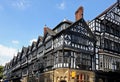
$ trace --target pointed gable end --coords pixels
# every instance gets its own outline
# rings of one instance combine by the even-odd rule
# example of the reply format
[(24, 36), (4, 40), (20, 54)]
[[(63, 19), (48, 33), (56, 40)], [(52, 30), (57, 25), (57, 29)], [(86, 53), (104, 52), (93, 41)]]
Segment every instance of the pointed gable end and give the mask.
[(95, 37), (91, 30), (84, 19), (82, 18), (72, 24), (69, 28), (70, 30), (76, 32), (77, 34), (77, 32), (84, 36), (86, 36), (96, 41)]
[(43, 37), (41, 36), (39, 36), (36, 44), (36, 47), (38, 47), (44, 43), (42, 43), (43, 41)]
[(51, 37), (56, 35), (56, 33), (49, 28), (47, 26), (46, 31), (47, 31), (43, 39), (43, 43), (50, 39)]
[(116, 3), (111, 6), (98, 16), (95, 18), (102, 20), (103, 20), (104, 24), (105, 23), (108, 21), (109, 21), (116, 24), (116, 25), (120, 26), (120, 0), (118, 0)]

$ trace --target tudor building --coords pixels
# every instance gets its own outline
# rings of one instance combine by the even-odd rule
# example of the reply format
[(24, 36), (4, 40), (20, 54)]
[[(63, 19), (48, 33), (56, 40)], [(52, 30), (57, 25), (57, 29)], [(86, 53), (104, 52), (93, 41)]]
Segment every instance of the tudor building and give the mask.
[(6, 76), (5, 79), (10, 81), (17, 82), (34, 82), (32, 81), (39, 82), (118, 82), (120, 81), (119, 77), (120, 75), (119, 70), (120, 72), (120, 18), (120, 4), (119, 0), (117, 2), (101, 14), (87, 24), (84, 20), (83, 15), (83, 7), (79, 7), (77, 11), (75, 13), (75, 17), (76, 21), (72, 22), (68, 20), (64, 20), (58, 24), (55, 28), (51, 29), (46, 26), (44, 28), (44, 36), (39, 36), (37, 42), (33, 42), (30, 46), (22, 48), (21, 52), (18, 52), (17, 56), (14, 57), (10, 62), (6, 64), (5, 69), (4, 75)]
[(100, 78), (101, 78), (101, 81), (106, 82), (106, 80), (108, 80), (107, 82), (119, 82), (120, 80), (119, 78), (120, 74), (119, 75), (120, 71), (120, 0), (118, 0), (116, 3), (111, 6), (98, 16), (96, 18), (89, 22), (89, 26), (96, 37), (97, 41), (96, 45), (95, 49), (96, 47), (96, 71), (97, 69), (96, 75), (97, 79)]
[(120, 70), (120, 1), (118, 0), (118, 2), (117, 2), (107, 9), (102, 13), (94, 19), (89, 23), (89, 26), (95, 35), (97, 40), (96, 47), (96, 68), (97, 70), (110, 71), (115, 71)]
[[(95, 69), (94, 56), (94, 52), (95, 36), (94, 36), (86, 23), (83, 18), (83, 7), (81, 7), (76, 11), (75, 16), (76, 14), (76, 21), (74, 22), (72, 22), (68, 20), (64, 20), (61, 22), (52, 30), (46, 26), (44, 28), (44, 36), (38, 38), (37, 42), (33, 42), (31, 46), (25, 47), (23, 47), (21, 52), (18, 52), (18, 55), (11, 60), (12, 66), (11, 64), (7, 65), (6, 64), (6, 68), (10, 66), (10, 68), (8, 68), (10, 74), (9, 78), (7, 77), (5, 78), (14, 82), (20, 82), (18, 81), (27, 82), (31, 82), (35, 81), (40, 82), (69, 82), (74, 82), (76, 79), (78, 82), (83, 81), (90, 82), (94, 82), (93, 80), (94, 74), (91, 70)], [(76, 77), (77, 75), (77, 79)]]

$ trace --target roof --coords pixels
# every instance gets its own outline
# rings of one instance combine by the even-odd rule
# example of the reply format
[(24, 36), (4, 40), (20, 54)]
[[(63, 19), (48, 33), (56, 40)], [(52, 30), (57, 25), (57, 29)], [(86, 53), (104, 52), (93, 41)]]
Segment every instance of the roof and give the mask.
[(65, 31), (77, 23), (80, 22), (83, 24), (89, 33), (91, 38), (95, 40), (93, 41), (96, 41), (95, 35), (94, 35), (89, 27), (83, 18), (82, 18), (78, 20), (73, 23), (67, 28), (56, 34), (56, 36), (64, 31)]
[(37, 42), (33, 41), (32, 44), (32, 48), (35, 47)]
[(25, 52), (27, 51), (27, 47), (24, 47), (23, 45), (22, 51)]
[(83, 18), (82, 19), (81, 18), (82, 22), (85, 26), (91, 37), (92, 38), (95, 40), (96, 40), (95, 35), (94, 35), (89, 27)]
[(33, 41), (32, 43), (31, 50), (35, 47), (36, 47), (37, 42)]
[(31, 46), (28, 46), (28, 48), (27, 52), (29, 52), (31, 50)]
[(53, 36), (55, 36), (57, 34), (49, 28), (46, 29), (49, 34)]
[(60, 26), (61, 25), (65, 23), (70, 24), (70, 26), (73, 22), (69, 20), (65, 19), (62, 21), (54, 28), (52, 29), (54, 30)]
[(38, 36), (38, 40), (43, 40), (43, 37), (42, 36)]
[(111, 10), (114, 6), (118, 4), (118, 2), (115, 3), (108, 8), (99, 15), (95, 18), (98, 18), (102, 16)]
[(41, 43), (43, 41), (43, 37), (42, 36), (38, 36), (38, 39), (36, 45), (37, 47), (40, 41)]

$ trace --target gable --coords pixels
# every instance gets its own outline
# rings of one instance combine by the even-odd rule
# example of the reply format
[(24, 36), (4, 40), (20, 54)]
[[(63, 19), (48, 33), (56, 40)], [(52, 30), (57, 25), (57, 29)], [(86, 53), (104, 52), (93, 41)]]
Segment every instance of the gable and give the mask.
[(31, 49), (30, 47), (31, 51), (33, 51), (37, 48), (36, 47), (37, 42), (33, 41), (32, 44)]
[(45, 42), (49, 40), (52, 36), (48, 33), (46, 33), (46, 35), (44, 37), (43, 42)]
[(65, 29), (70, 26), (73, 22), (69, 20), (65, 19), (57, 25), (53, 30), (54, 32), (58, 33), (64, 29)]
[(117, 2), (111, 6), (102, 13), (96, 18), (99, 18), (100, 20), (104, 20), (105, 23), (105, 20), (109, 21), (118, 25), (120, 25), (120, 4), (119, 0), (117, 1), (119, 2)]
[(36, 44), (36, 47), (40, 47), (38, 46), (42, 45), (43, 37), (41, 36), (39, 36)]
[(96, 39), (94, 35), (91, 31), (87, 24), (86, 23), (83, 18), (79, 20), (74, 23), (69, 27), (66, 29), (62, 31), (64, 35), (64, 46), (67, 47), (71, 48), (72, 49), (73, 48), (80, 51), (81, 52), (89, 53), (87, 52), (91, 51), (89, 52), (94, 52), (94, 44), (96, 41)]
[(46, 32), (47, 31), (43, 39), (43, 43), (50, 39), (51, 38), (53, 38), (51, 37), (56, 35), (56, 33), (54, 31), (49, 28), (46, 28)]
[(69, 29), (74, 32), (76, 32), (76, 35), (78, 33), (82, 35), (90, 38), (95, 40), (95, 36), (94, 35), (88, 26), (83, 18), (77, 21), (72, 25), (71, 25)]
[(58, 33), (70, 26), (72, 23), (70, 23), (66, 21), (63, 21), (65, 22), (61, 22), (57, 27), (56, 26), (54, 30), (57, 34)]

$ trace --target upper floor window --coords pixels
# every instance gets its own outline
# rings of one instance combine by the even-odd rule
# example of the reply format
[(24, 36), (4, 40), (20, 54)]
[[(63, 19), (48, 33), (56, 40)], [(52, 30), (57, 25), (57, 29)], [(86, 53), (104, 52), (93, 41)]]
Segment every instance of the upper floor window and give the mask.
[(38, 48), (38, 53), (39, 53), (43, 52), (44, 48), (44, 46), (42, 46)]
[(58, 27), (57, 32), (60, 32), (62, 29), (62, 27)]
[(46, 49), (50, 48), (51, 46), (52, 48), (52, 40), (50, 40), (50, 41), (46, 43)]
[(27, 59), (26, 58), (25, 56), (22, 60), (22, 63), (25, 63)]
[(64, 29), (65, 29), (70, 25), (66, 23), (65, 23), (61, 25), (54, 31), (58, 33)]

